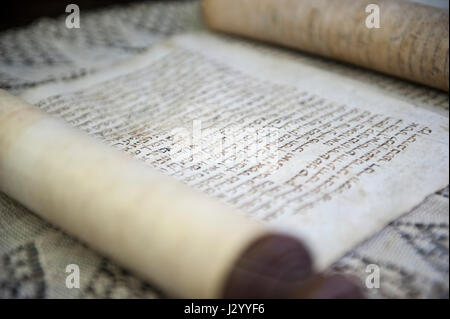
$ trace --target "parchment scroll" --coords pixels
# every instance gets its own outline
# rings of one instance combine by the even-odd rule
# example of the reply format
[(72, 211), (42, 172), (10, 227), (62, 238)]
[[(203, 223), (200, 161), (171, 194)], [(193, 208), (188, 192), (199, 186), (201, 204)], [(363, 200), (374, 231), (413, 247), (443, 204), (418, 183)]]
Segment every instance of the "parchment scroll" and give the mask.
[(232, 210), (218, 204), (123, 154), (117, 152), (5, 92), (0, 90), (0, 189), (46, 219), (153, 282), (173, 296), (203, 298), (219, 297), (225, 280), (234, 262), (248, 245), (266, 232), (262, 225), (235, 214)]
[[(203, 0), (203, 8), (205, 20), (208, 26), (215, 30), (237, 34), (294, 48), (357, 65), (444, 90), (449, 91), (449, 15), (447, 10), (401, 0), (379, 0), (375, 1), (359, 0)], [(372, 10), (367, 10), (369, 4), (376, 4), (379, 9), (379, 28), (368, 28), (366, 22)]]
[[(196, 33), (176, 37), (123, 64), (73, 82), (52, 84), (27, 91), (22, 96), (32, 107), (6, 93), (0, 94), (0, 189), (55, 224), (150, 280), (172, 295), (197, 298), (218, 296), (227, 272), (246, 246), (269, 231), (258, 223), (237, 217), (235, 211), (266, 224), (273, 232), (285, 232), (304, 240), (313, 257), (315, 269), (321, 270), (389, 222), (412, 209), (428, 195), (448, 185), (448, 118), (427, 111), (328, 69), (319, 68), (303, 59), (290, 58), (207, 33)], [(194, 149), (176, 138), (180, 128), (190, 131), (199, 120), (202, 124), (201, 143)], [(233, 207), (227, 208), (171, 180), (176, 179)], [(99, 140), (144, 162), (144, 166), (94, 140)], [(221, 158), (214, 152), (217, 135), (223, 141)], [(202, 160), (192, 162), (191, 155), (199, 154)], [(63, 121), (90, 135), (69, 128)], [(251, 145), (263, 146), (253, 153)], [(171, 176), (165, 178), (153, 169)]]

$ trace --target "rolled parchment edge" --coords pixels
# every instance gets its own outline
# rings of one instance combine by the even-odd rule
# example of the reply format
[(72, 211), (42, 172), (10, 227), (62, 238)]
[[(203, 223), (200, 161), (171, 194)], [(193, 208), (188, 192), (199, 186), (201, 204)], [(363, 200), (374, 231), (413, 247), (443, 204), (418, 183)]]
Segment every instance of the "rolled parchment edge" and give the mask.
[[(371, 29), (363, 27), (367, 14), (365, 9), (369, 2), (362, 0), (345, 0), (350, 3), (350, 9), (346, 10), (339, 1), (330, 3), (326, 6), (321, 6), (317, 0), (283, 0), (271, 2), (271, 0), (245, 0), (241, 2), (233, 0), (201, 0), (201, 12), (205, 25), (213, 31), (230, 34), (278, 45), (346, 63), (447, 92), (449, 91), (449, 19), (448, 10), (409, 1), (400, 1), (378, 0), (372, 2), (383, 7), (382, 21), (389, 21), (389, 26), (382, 25), (380, 29)], [(301, 11), (311, 12), (325, 20), (328, 28), (334, 32), (336, 37), (341, 37), (342, 43), (337, 44), (316, 34), (317, 30), (309, 30), (300, 21), (317, 24), (315, 20), (297, 18)], [(413, 12), (411, 20), (415, 21), (417, 17), (433, 17), (432, 22), (427, 34), (418, 35), (416, 31), (409, 28), (398, 30), (395, 19), (390, 18), (407, 19), (409, 10)], [(347, 36), (352, 33), (359, 42), (349, 45), (343, 35)], [(387, 57), (387, 51), (397, 57), (399, 64)], [(358, 25), (345, 25), (353, 21), (358, 21)], [(329, 19), (333, 14), (334, 9), (337, 19)], [(392, 47), (382, 48), (379, 45), (389, 46), (392, 41)], [(419, 38), (422, 43), (414, 45)], [(306, 41), (310, 35), (316, 36)], [(341, 17), (346, 13), (347, 19)], [(394, 15), (400, 13), (400, 18)]]
[(223, 286), (233, 264), (249, 244), (269, 232), (265, 227), (240, 215), (230, 208), (215, 201), (162, 174), (125, 154), (119, 152), (41, 111), (4, 91), (0, 92), (0, 189), (49, 222), (57, 226), (160, 287), (172, 297), (218, 298), (222, 295)]
[(244, 217), (229, 207), (193, 190), (169, 177), (73, 128), (6, 92), (0, 91), (0, 189), (49, 222), (61, 228), (145, 279), (155, 284), (170, 297), (193, 298), (362, 298), (358, 285), (339, 275), (325, 277), (314, 273), (313, 264), (308, 248), (296, 238), (271, 231), (263, 225)]

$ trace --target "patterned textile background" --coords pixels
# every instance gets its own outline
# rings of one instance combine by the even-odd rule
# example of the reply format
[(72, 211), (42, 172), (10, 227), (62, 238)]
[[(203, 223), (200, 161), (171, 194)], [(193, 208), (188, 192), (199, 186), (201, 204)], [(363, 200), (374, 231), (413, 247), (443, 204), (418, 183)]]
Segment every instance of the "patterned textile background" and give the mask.
[[(80, 14), (82, 27), (74, 32), (64, 26), (65, 16), (58, 19), (42, 19), (27, 27), (9, 30), (0, 34), (0, 87), (14, 93), (47, 83), (79, 78), (139, 53), (171, 35), (202, 27), (197, 0), (180, 2), (140, 3), (108, 8)], [(46, 222), (13, 200), (0, 193), (0, 298), (160, 298), (164, 296), (157, 288), (141, 280)], [(367, 266), (373, 264), (380, 266), (380, 288), (367, 289), (367, 295), (371, 298), (448, 298), (449, 282), (449, 187), (430, 196), (420, 205), (338, 260), (328, 271), (352, 274), (360, 279), (363, 285), (367, 277)], [(79, 264), (81, 282), (80, 289), (67, 289), (65, 267), (70, 264)], [(386, 76), (374, 74), (381, 81), (390, 81)], [(448, 96), (445, 96), (442, 108), (448, 109)]]

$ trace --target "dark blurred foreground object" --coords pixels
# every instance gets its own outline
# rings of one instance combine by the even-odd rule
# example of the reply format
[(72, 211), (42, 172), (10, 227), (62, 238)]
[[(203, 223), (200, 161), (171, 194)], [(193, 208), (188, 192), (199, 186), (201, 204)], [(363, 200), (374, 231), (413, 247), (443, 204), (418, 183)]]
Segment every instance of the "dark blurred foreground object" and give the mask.
[(312, 267), (312, 259), (307, 249), (299, 240), (283, 235), (269, 235), (258, 240), (245, 251), (235, 265), (228, 278), (223, 295), (224, 298), (257, 298), (270, 299), (274, 298), (293, 299), (359, 299), (363, 298), (362, 290), (357, 283), (341, 275), (324, 276), (313, 272)]
[[(134, 2), (144, 2), (144, 1), (132, 0), (48, 0), (7, 0), (1, 2), (0, 19), (0, 31), (10, 28), (23, 26), (31, 23), (35, 20), (42, 17), (55, 17), (66, 14), (65, 10), (67, 5), (72, 4), (78, 5), (81, 13), (85, 10), (89, 10), (101, 8), (116, 4), (124, 4)], [(144, 0), (146, 1), (172, 2), (175, 0)], [(180, 1), (187, 1), (185, 0), (177, 0)]]

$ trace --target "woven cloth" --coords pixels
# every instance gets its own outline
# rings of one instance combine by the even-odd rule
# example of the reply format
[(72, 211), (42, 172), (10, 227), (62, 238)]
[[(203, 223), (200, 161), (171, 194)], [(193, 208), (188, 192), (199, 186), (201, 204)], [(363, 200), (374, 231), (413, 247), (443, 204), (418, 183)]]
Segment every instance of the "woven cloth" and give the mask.
[[(171, 35), (191, 30), (202, 28), (197, 1), (179, 1), (181, 2), (140, 3), (104, 9), (87, 13), (81, 12), (81, 29), (65, 28), (65, 17), (54, 19), (43, 19), (25, 28), (10, 30), (0, 34), (0, 87), (14, 93), (19, 93), (26, 89), (48, 83), (74, 79), (107, 67), (139, 53)], [(0, 298), (159, 298), (164, 296), (155, 286), (141, 280), (45, 221), (5, 195), (0, 193)], [(448, 298), (449, 280), (449, 187), (430, 196), (420, 205), (338, 260), (328, 271), (352, 274), (360, 279), (363, 286), (366, 281), (371, 264), (380, 268), (380, 288), (367, 288), (367, 295), (371, 298)], [(80, 288), (69, 289), (66, 285), (66, 265), (75, 264), (80, 267)], [(448, 110), (448, 96), (437, 93), (439, 105)]]

